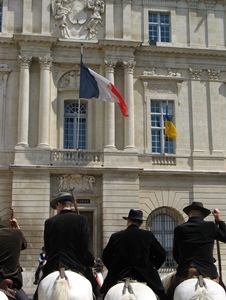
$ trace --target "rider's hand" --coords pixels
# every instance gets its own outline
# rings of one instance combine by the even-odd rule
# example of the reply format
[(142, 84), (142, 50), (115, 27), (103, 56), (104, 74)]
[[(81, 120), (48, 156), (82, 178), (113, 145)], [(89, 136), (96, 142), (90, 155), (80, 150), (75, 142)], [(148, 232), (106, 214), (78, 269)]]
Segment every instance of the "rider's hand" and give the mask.
[(12, 218), (11, 220), (10, 218), (10, 223), (12, 228), (20, 229), (19, 224), (16, 218)]
[(215, 221), (221, 221), (221, 213), (219, 209), (217, 208), (215, 208), (212, 213), (215, 219)]

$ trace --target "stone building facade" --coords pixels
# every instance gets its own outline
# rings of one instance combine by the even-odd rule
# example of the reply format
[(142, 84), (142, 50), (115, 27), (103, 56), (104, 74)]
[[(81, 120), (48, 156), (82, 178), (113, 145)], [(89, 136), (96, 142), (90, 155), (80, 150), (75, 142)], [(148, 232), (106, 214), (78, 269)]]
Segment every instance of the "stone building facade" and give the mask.
[[(32, 286), (34, 273), (37, 266), (37, 256), (43, 244), (43, 225), (45, 220), (54, 214), (49, 205), (50, 200), (60, 191), (67, 190), (77, 197), (80, 212), (88, 217), (96, 256), (100, 256), (103, 248), (112, 233), (125, 227), (123, 216), (127, 215), (130, 208), (142, 209), (146, 220), (143, 228), (152, 229), (167, 251), (167, 260), (162, 270), (166, 273), (175, 267), (172, 257), (172, 247), (173, 227), (187, 219), (182, 209), (194, 200), (202, 201), (209, 210), (218, 207), (226, 221), (225, 195), (226, 191), (226, 66), (224, 62), (226, 55), (226, 5), (224, 0), (102, 0), (1, 0), (0, 71), (0, 216), (6, 224), (12, 207), (28, 242), (28, 249), (21, 254), (21, 264), (24, 270), (24, 283), (26, 287)], [(123, 117), (117, 105), (94, 99), (79, 99), (80, 60), (81, 48), (83, 48), (83, 64), (112, 81), (123, 96), (128, 107), (128, 117)], [(164, 131), (166, 106), (179, 134), (176, 139), (166, 137)], [(223, 274), (226, 266), (226, 246), (220, 243)], [(207, 220), (214, 220), (210, 215)]]

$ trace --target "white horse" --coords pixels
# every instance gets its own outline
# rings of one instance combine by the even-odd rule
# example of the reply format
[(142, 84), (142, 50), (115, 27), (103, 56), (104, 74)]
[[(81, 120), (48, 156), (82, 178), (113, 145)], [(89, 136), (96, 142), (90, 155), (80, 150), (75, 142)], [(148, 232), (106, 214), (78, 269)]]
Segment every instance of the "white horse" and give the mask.
[(92, 287), (90, 281), (83, 276), (77, 273), (68, 270), (66, 271), (63, 270), (54, 272), (45, 277), (40, 283), (38, 289), (38, 295), (39, 299), (44, 300), (93, 300)]
[(214, 281), (210, 279), (206, 278), (203, 279), (203, 285), (197, 278), (193, 278), (184, 281), (177, 286), (174, 293), (174, 300), (225, 300), (226, 298), (225, 290), (219, 284)]
[[(226, 295), (224, 290), (219, 284), (212, 280), (207, 278), (202, 278), (202, 276), (200, 276), (196, 278), (188, 279), (179, 284), (175, 290), (174, 295), (174, 300), (226, 300)], [(177, 272), (173, 272), (166, 275), (161, 278), (161, 279), (166, 292), (168, 290), (172, 277)]]
[(105, 300), (153, 300), (157, 300), (157, 297), (153, 291), (144, 283), (143, 283), (128, 279), (126, 279), (125, 282), (119, 283), (113, 286), (107, 293), (104, 299)]
[(8, 298), (5, 294), (4, 292), (0, 291), (0, 300), (8, 300)]

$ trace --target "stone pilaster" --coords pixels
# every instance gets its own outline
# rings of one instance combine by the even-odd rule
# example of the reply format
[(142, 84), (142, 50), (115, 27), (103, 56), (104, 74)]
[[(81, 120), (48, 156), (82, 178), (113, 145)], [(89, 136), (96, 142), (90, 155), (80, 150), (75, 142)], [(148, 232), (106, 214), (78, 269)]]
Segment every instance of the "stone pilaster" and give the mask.
[(106, 25), (106, 30), (105, 28), (106, 34), (106, 38), (114, 38), (114, 6), (114, 0), (107, 0), (105, 4), (106, 6), (106, 19), (107, 21), (105, 27)]
[[(207, 123), (209, 123), (210, 137), (210, 150), (211, 154), (219, 155), (223, 155), (223, 148), (222, 139), (223, 133), (222, 129), (221, 122), (218, 121), (222, 119), (222, 112), (223, 108), (222, 104), (224, 100), (222, 102), (222, 96), (218, 94), (222, 83), (220, 81), (219, 83), (220, 70), (214, 70), (211, 69), (207, 70), (208, 79), (207, 86), (207, 93), (208, 97), (207, 98), (209, 106), (209, 114), (208, 118), (212, 121)], [(211, 99), (210, 97), (211, 94)]]
[[(192, 123), (193, 145), (192, 144), (193, 151), (193, 155), (196, 156), (203, 155), (204, 153), (204, 137), (206, 133), (204, 133), (207, 129), (205, 125), (205, 120), (207, 119), (204, 101), (204, 98), (202, 86), (200, 82), (202, 73), (202, 69), (191, 69), (191, 67), (189, 71), (190, 73), (190, 79), (191, 87), (190, 85), (191, 95), (191, 109)], [(202, 122), (199, 121), (202, 120)]]
[(22, 17), (23, 25), (23, 34), (30, 33), (32, 32), (32, 21), (31, 23), (32, 17), (32, 1), (28, 0), (23, 0), (23, 5), (22, 3), (23, 11), (23, 19)]
[(131, 39), (131, 5), (132, 1), (130, 0), (123, 0), (123, 32), (123, 39)]

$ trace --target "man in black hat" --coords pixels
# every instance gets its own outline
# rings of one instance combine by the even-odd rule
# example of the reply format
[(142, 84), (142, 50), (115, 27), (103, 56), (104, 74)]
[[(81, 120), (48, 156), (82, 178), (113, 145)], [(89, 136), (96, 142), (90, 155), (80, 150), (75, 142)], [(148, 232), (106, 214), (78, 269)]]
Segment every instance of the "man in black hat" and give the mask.
[[(79, 214), (72, 210), (74, 199), (70, 193), (65, 192), (61, 192), (57, 197), (50, 202), (50, 206), (57, 211), (57, 215), (50, 218), (45, 221), (44, 230), (44, 245), (47, 257), (47, 261), (42, 270), (43, 272), (43, 278), (54, 271), (58, 270), (62, 267), (85, 275), (91, 282), (94, 289), (94, 284), (98, 285), (94, 277), (90, 272), (91, 268), (94, 264), (94, 257), (91, 242), (88, 221), (86, 217)], [(34, 297), (37, 299), (37, 290)]]
[(151, 231), (144, 230), (139, 228), (143, 221), (143, 211), (131, 209), (129, 212), (128, 217), (123, 217), (127, 222), (127, 228), (119, 232), (112, 234), (107, 245), (103, 251), (103, 255), (102, 258), (104, 263), (108, 270), (108, 273), (101, 288), (100, 292), (106, 294), (108, 290), (120, 280), (124, 279), (126, 277), (130, 277), (142, 282), (146, 282), (149, 287), (159, 296), (161, 300), (165, 299), (164, 289), (157, 270), (159, 269), (165, 260), (166, 254), (164, 249), (155, 237)]
[(223, 283), (219, 282), (219, 278), (215, 264), (215, 260), (213, 256), (214, 240), (217, 240), (226, 243), (226, 228), (225, 224), (221, 219), (221, 214), (218, 208), (213, 209), (213, 215), (216, 222), (208, 221), (204, 221), (204, 218), (208, 216), (211, 212), (210, 210), (203, 207), (203, 203), (199, 202), (194, 202), (190, 205), (186, 206), (183, 210), (189, 217), (188, 221), (178, 226), (174, 230), (174, 235), (173, 256), (178, 265), (176, 274), (167, 293), (170, 300), (173, 296), (174, 290), (179, 283), (194, 276), (203, 275), (203, 277), (208, 277), (220, 283), (225, 288)]

